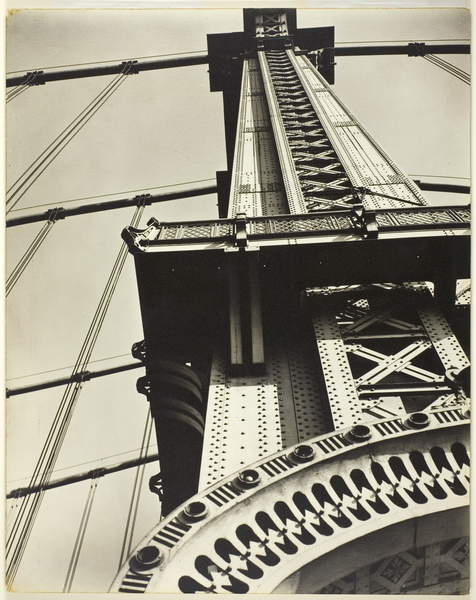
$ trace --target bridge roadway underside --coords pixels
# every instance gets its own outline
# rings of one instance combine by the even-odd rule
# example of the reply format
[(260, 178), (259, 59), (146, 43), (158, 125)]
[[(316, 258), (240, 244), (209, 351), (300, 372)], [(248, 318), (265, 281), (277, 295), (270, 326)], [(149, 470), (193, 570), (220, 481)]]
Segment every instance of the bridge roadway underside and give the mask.
[[(400, 239), (386, 239), (368, 240), (358, 244), (353, 241), (338, 243), (333, 242), (296, 244), (291, 240), (282, 240), (280, 244), (264, 246), (256, 249), (261, 285), (263, 289), (271, 290), (278, 285), (285, 285), (299, 291), (307, 287), (382, 282), (432, 281), (438, 286), (442, 279), (453, 281), (470, 277), (470, 238), (466, 235), (437, 237), (408, 237)], [(252, 251), (225, 252), (210, 245), (212, 249), (197, 250), (190, 246), (173, 249), (169, 245), (166, 252), (145, 252), (135, 254), (137, 277), (146, 338), (156, 336), (161, 330), (160, 322), (163, 318), (157, 308), (160, 304), (158, 299), (164, 295), (184, 296), (183, 313), (179, 304), (175, 304), (178, 319), (183, 323), (195, 312), (204, 309), (209, 315), (217, 315), (225, 303), (227, 266), (233, 254), (238, 260), (247, 256)], [(202, 305), (199, 298), (207, 299)], [(193, 329), (187, 328), (189, 335)]]
[[(465, 348), (464, 332), (467, 327), (467, 315), (455, 310), (455, 280), (470, 278), (470, 239), (466, 216), (452, 226), (448, 222), (432, 224), (430, 230), (412, 225), (395, 230), (380, 228), (376, 239), (368, 239), (358, 228), (335, 231), (297, 231), (296, 220), (308, 221), (322, 216), (292, 216), (250, 219), (244, 228), (238, 219), (181, 223), (159, 223), (153, 219), (145, 230), (127, 229), (122, 234), (134, 256), (147, 355), (146, 374), (152, 381), (156, 374), (158, 361), (169, 361), (191, 367), (201, 381), (201, 424), (206, 414), (211, 362), (219, 343), (227, 340), (228, 363), (227, 373), (237, 375), (259, 375), (269, 371), (269, 357), (263, 359), (264, 345), (268, 348), (274, 331), (291, 322), (298, 313), (303, 323), (303, 332), (311, 334), (305, 302), (300, 303), (305, 288), (374, 283), (434, 282), (436, 301)], [(195, 453), (168, 427), (159, 435), (164, 451), (159, 450), (162, 474), (167, 480), (167, 496), (163, 504), (165, 514), (196, 492), (198, 472), (194, 466), (184, 478), (185, 460), (199, 454), (199, 442)], [(151, 403), (160, 406), (162, 384), (151, 385), (149, 396)], [(282, 227), (295, 227), (294, 233), (283, 233)]]

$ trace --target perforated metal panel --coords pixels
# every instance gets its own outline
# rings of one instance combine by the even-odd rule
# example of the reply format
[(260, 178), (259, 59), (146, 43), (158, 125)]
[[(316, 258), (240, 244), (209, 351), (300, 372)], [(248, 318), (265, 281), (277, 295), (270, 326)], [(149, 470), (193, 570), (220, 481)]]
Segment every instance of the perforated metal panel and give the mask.
[(352, 425), (361, 419), (361, 408), (359, 404), (357, 390), (347, 357), (346, 351), (336, 319), (336, 315), (330, 306), (318, 308), (313, 316), (313, 325), (329, 403), (335, 429)]
[(208, 402), (206, 426), (200, 480), (200, 488), (205, 487), (236, 470), (243, 468), (252, 461), (269, 453), (276, 452), (282, 448), (282, 440), (279, 404), (277, 386), (272, 374), (262, 377), (230, 377), (225, 374), (226, 365), (218, 351), (213, 363)]
[(435, 305), (429, 305), (419, 310), (419, 316), (436, 351), (442, 363), (446, 369), (463, 369), (469, 366), (469, 361), (465, 353), (444, 317)]

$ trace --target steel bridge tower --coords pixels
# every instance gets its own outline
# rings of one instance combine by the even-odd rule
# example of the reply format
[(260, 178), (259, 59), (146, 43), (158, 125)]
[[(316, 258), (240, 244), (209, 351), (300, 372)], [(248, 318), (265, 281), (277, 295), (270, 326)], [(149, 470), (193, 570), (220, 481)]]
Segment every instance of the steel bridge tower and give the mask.
[(333, 92), (333, 28), (297, 29), (295, 9), (244, 9), (244, 32), (208, 36), (211, 91), (223, 91), (228, 171), (218, 173), (220, 219), (166, 224), (152, 219), (145, 229), (128, 228), (122, 233), (135, 260), (145, 338), (132, 351), (146, 365), (146, 376), (138, 380), (138, 390), (148, 397), (156, 427), (161, 473), (150, 485), (161, 497), (164, 518), (139, 546), (110, 589), (123, 592), (344, 593), (460, 593), (466, 590), (469, 384), (464, 314), (454, 301), (456, 280), (469, 276), (469, 208), (429, 205), (414, 182), (396, 165)]

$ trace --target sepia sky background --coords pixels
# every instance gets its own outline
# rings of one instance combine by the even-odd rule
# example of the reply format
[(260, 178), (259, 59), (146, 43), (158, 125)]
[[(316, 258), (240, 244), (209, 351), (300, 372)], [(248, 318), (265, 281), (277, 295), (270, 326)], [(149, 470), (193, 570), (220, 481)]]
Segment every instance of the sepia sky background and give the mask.
[[(133, 74), (37, 181), (9, 216), (16, 216), (50, 208), (36, 206), (47, 203), (60, 206), (69, 199), (117, 193), (117, 198), (136, 195), (130, 191), (210, 178), (226, 167), (221, 93), (210, 93), (206, 65)], [(68, 375), (74, 363), (119, 248), (121, 229), (129, 223), (133, 209), (124, 209), (59, 220), (7, 300), (8, 388)], [(401, 168), (428, 181), (446, 181), (424, 175), (448, 175), (450, 182), (466, 184), (469, 176), (469, 87), (421, 58), (384, 56), (337, 58), (335, 91)], [(242, 11), (234, 9), (158, 10), (19, 11), (9, 17), (7, 31), (7, 72), (93, 61), (117, 60), (206, 49), (206, 34), (242, 30)], [(147, 400), (134, 390), (141, 369), (86, 382), (80, 397), (53, 477), (60, 477), (137, 457), (147, 410)], [(50, 83), (32, 88), (7, 105), (7, 185), (12, 182), (113, 77), (98, 77)], [(469, 12), (464, 10), (302, 10), (298, 10), (298, 27), (335, 25), (336, 42), (469, 39)], [(61, 591), (89, 483), (84, 482), (47, 492), (15, 583), (18, 591)], [(110, 585), (117, 567), (134, 472), (130, 470), (101, 479), (72, 591), (103, 591)], [(7, 490), (26, 485), (63, 392), (62, 387), (10, 398), (7, 402), (8, 454), (7, 461)], [(90, 371), (131, 361), (130, 346), (143, 337), (133, 262), (129, 257), (91, 360)], [(203, 197), (146, 207), (142, 224), (152, 215), (161, 220), (203, 219), (217, 216), (215, 197)], [(159, 520), (157, 499), (147, 490), (147, 479), (159, 469), (154, 465), (147, 466), (136, 534), (136, 542)], [(7, 276), (42, 224), (32, 224), (7, 230)], [(468, 195), (426, 194), (432, 203), (468, 202)], [(469, 72), (469, 56), (445, 57)], [(7, 503), (7, 510), (14, 514), (14, 502)]]

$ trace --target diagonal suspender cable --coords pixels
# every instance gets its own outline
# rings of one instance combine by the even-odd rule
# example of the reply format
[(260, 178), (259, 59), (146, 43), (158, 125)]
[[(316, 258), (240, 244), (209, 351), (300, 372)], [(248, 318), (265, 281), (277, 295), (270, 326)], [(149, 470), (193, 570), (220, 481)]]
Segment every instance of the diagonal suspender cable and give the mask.
[(100, 99), (121, 79), (122, 74), (118, 74), (115, 79), (108, 83), (104, 89), (98, 94), (94, 98), (59, 134), (23, 172), (11, 186), (7, 190), (7, 206), (25, 185), (29, 179), (37, 172), (40, 167), (58, 147), (62, 143), (69, 133), (75, 129), (97, 104)]
[(8, 208), (7, 213), (14, 207), (46, 169), (76, 136), (95, 114), (102, 107), (124, 82), (131, 68), (131, 65), (127, 65), (122, 73), (118, 75), (110, 82), (106, 86), (60, 133), (27, 168), (7, 190), (7, 199), (6, 203)]
[(96, 476), (91, 478), (90, 488), (82, 514), (70, 561), (67, 572), (63, 589), (63, 593), (67, 593), (70, 592), (75, 575), (84, 540), (84, 538), (88, 524), (95, 495), (98, 483), (98, 477)]
[(42, 227), (33, 240), (7, 279), (6, 284), (6, 296), (8, 296), (42, 244), (56, 221), (56, 210)]
[(469, 85), (470, 83), (470, 75), (461, 69), (444, 60), (439, 57), (429, 54), (424, 57), (427, 61), (439, 67), (446, 72), (452, 75), (465, 83)]
[[(145, 464), (142, 464), (137, 467), (129, 507), (121, 550), (118, 569), (120, 569), (131, 551), (135, 526), (142, 486)], [(149, 409), (147, 416), (142, 439), (140, 454), (139, 458), (141, 459), (146, 456), (149, 448), (153, 422)]]
[(471, 81), (471, 77), (468, 73), (445, 60), (440, 57), (430, 54), (423, 56), (427, 61), (439, 67), (446, 72), (452, 75), (462, 81), (468, 85), (470, 85)]
[(464, 78), (469, 82), (471, 77), (469, 73), (465, 71), (461, 68), (444, 59), (440, 56), (432, 55), (434, 54), (429, 54), (430, 58), (448, 69), (449, 72), (453, 72), (459, 75)]
[[(68, 385), (65, 390), (34, 470), (29, 486), (37, 486), (41, 488), (49, 481), (71, 420), (78, 397), (82, 387), (83, 381), (77, 381)], [(24, 497), (18, 513), (11, 530), (8, 534), (6, 548), (6, 579), (8, 587), (12, 585), (26, 547), (43, 497), (44, 491)], [(127, 246), (124, 242), (121, 246), (88, 331), (73, 369), (72, 376), (86, 369), (92, 353), (128, 254)], [(137, 206), (131, 221), (131, 226), (136, 228), (139, 223), (144, 209), (143, 204)]]
[(6, 104), (7, 104), (16, 97), (23, 93), (32, 85), (38, 74), (37, 72), (31, 72), (28, 76), (24, 83), (21, 85), (14, 87), (11, 91), (6, 94)]

